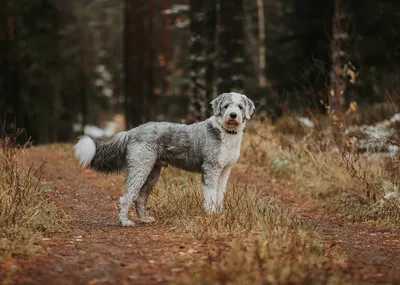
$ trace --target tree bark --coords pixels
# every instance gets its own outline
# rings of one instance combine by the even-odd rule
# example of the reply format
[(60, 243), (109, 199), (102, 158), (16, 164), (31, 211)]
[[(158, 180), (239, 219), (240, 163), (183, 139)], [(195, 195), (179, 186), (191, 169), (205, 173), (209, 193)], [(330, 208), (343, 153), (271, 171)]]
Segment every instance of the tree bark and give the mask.
[(244, 9), (242, 0), (220, 0), (220, 20), (218, 30), (219, 28), (219, 60), (218, 93), (229, 92), (234, 91), (239, 92), (243, 92), (244, 86), (244, 71), (245, 67), (244, 60), (244, 31), (243, 29)]
[(132, 114), (130, 108), (132, 104), (131, 99), (132, 81), (131, 83), (132, 73), (132, 56), (131, 52), (132, 48), (132, 41), (131, 37), (132, 29), (131, 21), (132, 9), (133, 9), (132, 5), (131, 0), (124, 0), (123, 13), (124, 18), (123, 23), (123, 57), (124, 77), (123, 83), (124, 100), (125, 126), (128, 131), (132, 126)]
[(144, 1), (131, 0), (133, 1), (132, 17), (131, 19), (132, 23), (132, 28), (130, 37), (133, 39), (131, 53), (133, 53), (132, 62), (133, 71), (129, 78), (132, 82), (130, 93), (131, 101), (130, 112), (132, 112), (131, 117), (132, 128), (138, 126), (144, 122), (144, 117), (145, 111), (144, 109), (146, 96), (145, 83), (147, 79), (146, 76), (146, 43), (147, 39), (145, 33), (145, 18), (143, 12)]
[(341, 110), (345, 102), (344, 98), (346, 89), (347, 88), (346, 75), (344, 71), (344, 65), (346, 64), (349, 57), (349, 44), (350, 38), (348, 32), (348, 28), (350, 19), (350, 15), (346, 9), (347, 5), (342, 2), (344, 0), (335, 0), (334, 13), (332, 21), (332, 34), (331, 49), (332, 65), (330, 75), (330, 95), (331, 107), (337, 112), (338, 116), (341, 116)]
[[(12, 1), (7, 0), (2, 13), (2, 19), (5, 25), (4, 36), (4, 42), (2, 42), (3, 59), (1, 65), (1, 71), (4, 75), (0, 88), (1, 88), (0, 92), (3, 93), (1, 111), (2, 116), (0, 120), (5, 123), (4, 130), (6, 135), (13, 134), (24, 125), (24, 118), (21, 111), (22, 104), (21, 100), (19, 80), (20, 73), (18, 60), (17, 59), (18, 51), (16, 35), (17, 33), (17, 24), (16, 17), (12, 14), (13, 8)], [(19, 143), (25, 143), (27, 136), (18, 138)]]
[[(169, 64), (170, 58), (170, 29), (171, 23), (170, 16), (168, 13), (164, 13), (163, 16), (163, 53), (164, 61), (165, 65), (163, 67), (163, 71), (162, 92), (165, 96), (168, 92), (170, 87), (170, 83), (168, 78), (170, 74), (170, 68), (169, 70), (170, 62)], [(171, 7), (171, 0), (164, 0), (164, 10), (170, 9)]]
[(154, 90), (155, 86), (154, 71), (154, 62), (155, 58), (154, 54), (155, 54), (153, 41), (154, 33), (154, 0), (148, 0), (148, 33), (147, 37), (148, 47), (148, 52), (147, 77), (148, 86), (147, 84), (148, 91), (147, 89), (148, 94), (147, 103), (148, 101), (147, 107), (148, 111), (146, 121), (156, 121), (156, 103), (157, 99)]
[(207, 95), (205, 83), (206, 78), (205, 51), (206, 42), (205, 37), (205, 24), (204, 1), (198, 0), (193, 0), (191, 4), (191, 20), (190, 27), (191, 31), (190, 46), (190, 57), (191, 63), (190, 78), (189, 113), (190, 120), (196, 121), (205, 119), (207, 116)]
[[(217, 95), (216, 84), (215, 79), (216, 75), (215, 62), (217, 58), (216, 56), (217, 48), (216, 50), (217, 42), (217, 8), (218, 3), (214, 0), (206, 0), (205, 3), (206, 3), (205, 30), (206, 45), (205, 50), (205, 66), (206, 70), (205, 77), (206, 99), (206, 107)], [(212, 114), (212, 109), (207, 107), (207, 118)]]
[(257, 0), (258, 22), (258, 31), (259, 43), (258, 42), (259, 49), (259, 68), (258, 72), (259, 86), (262, 87), (266, 87), (267, 83), (266, 77), (265, 74), (266, 62), (265, 55), (266, 51), (265, 44), (265, 31), (264, 10), (264, 6), (263, 1), (265, 0)]
[(82, 79), (81, 86), (81, 103), (82, 125), (82, 135), (84, 131), (84, 127), (87, 125), (88, 121), (88, 101), (87, 94), (88, 72), (88, 64), (87, 43), (87, 38), (88, 36), (86, 27), (83, 27), (82, 32), (83, 32), (82, 37), (82, 46), (81, 71), (81, 76), (82, 74), (81, 81)]

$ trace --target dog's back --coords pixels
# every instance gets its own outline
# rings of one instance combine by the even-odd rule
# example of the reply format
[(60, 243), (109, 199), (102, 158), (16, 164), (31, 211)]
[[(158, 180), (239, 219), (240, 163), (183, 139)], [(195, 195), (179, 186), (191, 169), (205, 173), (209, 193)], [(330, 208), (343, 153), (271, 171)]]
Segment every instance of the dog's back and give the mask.
[(189, 171), (198, 172), (202, 171), (202, 165), (205, 159), (209, 157), (217, 157), (221, 140), (219, 132), (212, 125), (209, 120), (198, 123), (189, 125), (163, 122), (152, 122), (141, 125), (128, 131), (119, 133), (108, 141), (100, 140), (85, 136), (81, 137), (78, 143), (74, 146), (75, 156), (83, 167), (85, 166), (101, 172), (116, 172), (122, 170), (126, 165), (127, 156), (133, 155), (139, 145), (152, 150), (158, 157), (157, 163), (164, 166), (169, 165)]

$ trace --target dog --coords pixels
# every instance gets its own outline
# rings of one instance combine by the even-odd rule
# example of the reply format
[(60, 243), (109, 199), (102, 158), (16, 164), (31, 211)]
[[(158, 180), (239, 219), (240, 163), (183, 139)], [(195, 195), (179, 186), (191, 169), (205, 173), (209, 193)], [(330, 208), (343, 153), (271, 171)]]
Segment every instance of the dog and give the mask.
[(149, 122), (127, 131), (120, 132), (108, 141), (97, 140), (87, 136), (82, 136), (74, 147), (74, 153), (81, 166), (91, 168), (97, 171), (106, 173), (117, 172), (125, 168), (128, 170), (128, 174), (125, 191), (119, 200), (119, 223), (123, 226), (135, 226), (134, 222), (129, 219), (129, 212), (132, 202), (134, 202), (137, 215), (141, 223), (151, 223), (156, 220), (149, 215), (146, 208), (147, 200), (159, 178), (162, 168), (168, 166), (179, 168), (188, 171), (201, 173), (204, 190), (204, 209), (207, 214), (214, 213), (221, 209), (230, 172), (240, 155), (240, 148), (246, 121), (249, 120), (255, 109), (254, 103), (247, 96), (233, 92), (222, 94), (210, 102), (214, 115), (204, 121), (188, 125), (164, 122)]

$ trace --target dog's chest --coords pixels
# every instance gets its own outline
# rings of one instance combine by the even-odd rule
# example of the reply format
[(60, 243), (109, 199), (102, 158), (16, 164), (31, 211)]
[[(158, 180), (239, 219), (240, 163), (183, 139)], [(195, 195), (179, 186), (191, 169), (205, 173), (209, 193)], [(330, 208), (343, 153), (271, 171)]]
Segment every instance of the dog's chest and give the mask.
[(219, 164), (224, 167), (227, 166), (231, 166), (236, 163), (236, 162), (239, 157), (240, 153), (240, 148), (242, 137), (241, 133), (237, 135), (231, 136), (225, 136), (222, 140), (222, 145), (221, 143), (218, 159)]

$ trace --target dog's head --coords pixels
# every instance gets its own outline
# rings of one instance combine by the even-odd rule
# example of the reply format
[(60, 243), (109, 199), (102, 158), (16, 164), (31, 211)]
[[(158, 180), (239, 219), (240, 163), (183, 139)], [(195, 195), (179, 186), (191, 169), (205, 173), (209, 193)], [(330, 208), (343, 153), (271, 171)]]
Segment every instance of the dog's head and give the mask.
[(213, 109), (214, 115), (219, 120), (221, 124), (225, 129), (230, 130), (236, 131), (243, 128), (245, 121), (249, 120), (255, 109), (254, 103), (246, 96), (239, 93), (232, 92), (228, 93), (224, 93), (215, 98), (211, 103)]

